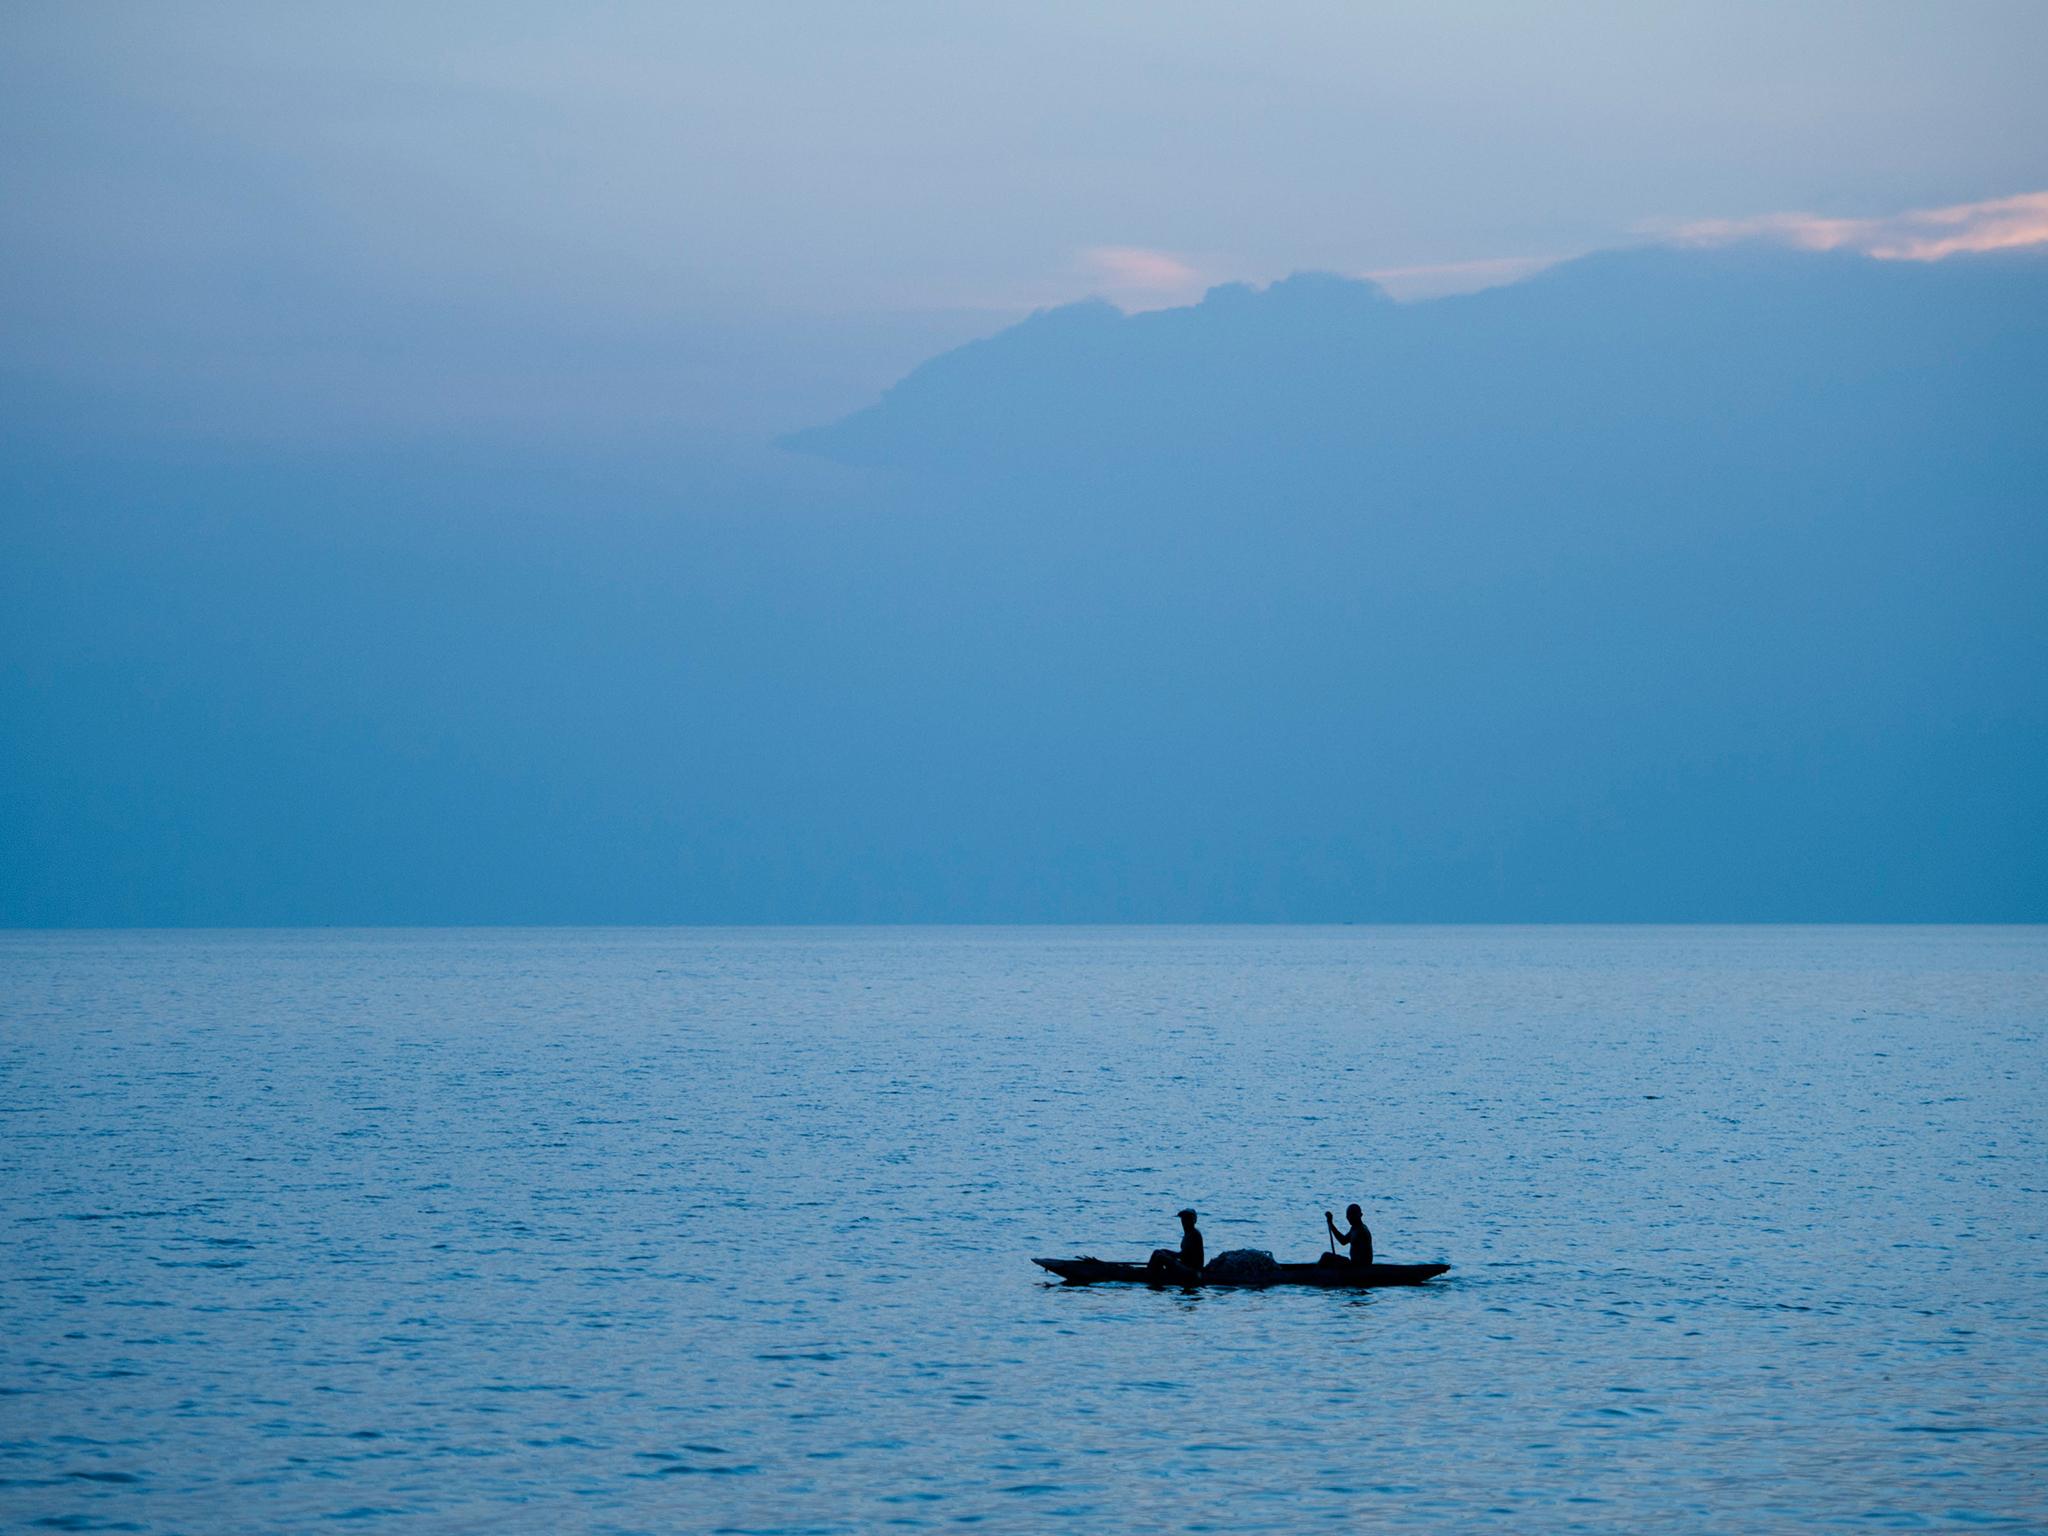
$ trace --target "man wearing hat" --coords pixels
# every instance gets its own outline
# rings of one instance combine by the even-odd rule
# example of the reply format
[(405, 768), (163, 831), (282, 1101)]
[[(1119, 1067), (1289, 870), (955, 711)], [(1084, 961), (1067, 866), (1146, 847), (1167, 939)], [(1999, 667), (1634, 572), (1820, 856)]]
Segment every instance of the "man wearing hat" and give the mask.
[(1177, 1213), (1184, 1229), (1179, 1252), (1162, 1248), (1153, 1252), (1147, 1266), (1151, 1273), (1162, 1278), (1184, 1280), (1198, 1279), (1204, 1266), (1204, 1246), (1202, 1237), (1196, 1225), (1197, 1212), (1190, 1208)]

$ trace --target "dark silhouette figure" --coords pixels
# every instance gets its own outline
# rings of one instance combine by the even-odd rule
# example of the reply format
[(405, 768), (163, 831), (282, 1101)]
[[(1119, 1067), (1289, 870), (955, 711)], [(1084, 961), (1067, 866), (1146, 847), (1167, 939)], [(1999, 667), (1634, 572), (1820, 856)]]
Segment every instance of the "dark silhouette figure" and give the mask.
[(1204, 1266), (1204, 1242), (1196, 1225), (1197, 1213), (1194, 1209), (1185, 1209), (1178, 1213), (1183, 1227), (1183, 1235), (1179, 1251), (1160, 1249), (1153, 1252), (1147, 1266), (1153, 1274), (1168, 1278), (1185, 1279), (1198, 1279)]
[(1373, 1241), (1370, 1231), (1364, 1223), (1361, 1206), (1355, 1203), (1347, 1206), (1346, 1213), (1350, 1226), (1348, 1232), (1337, 1229), (1332, 1213), (1325, 1211), (1326, 1221), (1333, 1241), (1350, 1249), (1348, 1260), (1331, 1253), (1321, 1262), (1347, 1264), (1355, 1268), (1369, 1267), (1373, 1262)]

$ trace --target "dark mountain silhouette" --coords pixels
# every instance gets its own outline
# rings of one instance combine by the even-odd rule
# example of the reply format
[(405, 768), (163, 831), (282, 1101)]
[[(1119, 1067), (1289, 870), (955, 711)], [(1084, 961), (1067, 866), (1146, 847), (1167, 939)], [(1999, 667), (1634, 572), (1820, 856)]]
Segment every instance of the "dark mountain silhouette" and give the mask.
[(920, 368), (867, 412), (789, 440), (794, 447), (919, 478), (1003, 486), (1000, 497), (1058, 525), (1148, 529), (1166, 572), (1203, 566), (1218, 606), (1185, 622), (1218, 650), (1265, 658), (1271, 752), (1321, 780), (1331, 827), (1370, 825), (1401, 874), (1370, 889), (1394, 907), (1469, 861), (1471, 889), (1521, 893), (1486, 910), (1578, 914), (2039, 915), (2048, 908), (2048, 801), (2034, 764), (2048, 745), (2048, 260), (2035, 253), (1913, 264), (1752, 248), (1616, 252), (1572, 262), (1516, 286), (1411, 307), (1327, 275), (1218, 289), (1193, 308), (1125, 317), (1099, 304), (1051, 312)]
[(475, 455), (167, 457), (137, 448), (73, 460), (10, 448), (0, 600), (0, 919), (17, 922), (2048, 918), (2048, 261), (2022, 256), (1910, 264), (1744, 248), (1601, 255), (1506, 289), (1412, 306), (1329, 276), (1214, 291), (1199, 307), (1126, 317), (1102, 304), (1055, 310), (922, 366), (868, 411), (797, 436), (779, 466), (709, 470), (625, 455), (559, 462), (531, 444)]

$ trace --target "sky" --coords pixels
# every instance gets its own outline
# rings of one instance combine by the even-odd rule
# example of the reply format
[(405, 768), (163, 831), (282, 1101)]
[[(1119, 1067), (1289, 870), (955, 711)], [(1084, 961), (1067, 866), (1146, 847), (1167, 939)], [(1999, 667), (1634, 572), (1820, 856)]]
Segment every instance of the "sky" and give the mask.
[(1331, 3), (243, 4), (13, 0), (0, 15), (0, 925), (898, 921), (2025, 920), (2048, 917), (2048, 523), (2041, 517), (2048, 341), (2048, 6), (2031, 0), (1341, 4)]
[(1907, 214), (2048, 192), (2048, 9), (2026, 0), (1556, 4), (1173, 3), (606, 5), (137, 5), (17, 0), (0, 43), (0, 374), (8, 413), (41, 429), (213, 440), (351, 440), (538, 432), (592, 440), (656, 433), (694, 442), (755, 441), (854, 410), (924, 357), (1039, 308), (1098, 293), (1131, 310), (1191, 302), (1210, 284), (1315, 269), (1373, 275), (1408, 297), (1509, 280), (1563, 256), (1649, 239), (1746, 230), (1849, 232)]

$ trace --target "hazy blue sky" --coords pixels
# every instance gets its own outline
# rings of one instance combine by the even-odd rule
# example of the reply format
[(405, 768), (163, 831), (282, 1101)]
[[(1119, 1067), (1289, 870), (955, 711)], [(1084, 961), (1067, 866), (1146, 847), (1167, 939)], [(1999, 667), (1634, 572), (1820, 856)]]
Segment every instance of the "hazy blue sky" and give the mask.
[(2011, 3), (1417, 4), (1158, 4), (138, 5), (62, 2), (10, 4), (0, 31), (0, 341), (12, 411), (164, 433), (325, 435), (541, 427), (556, 433), (789, 429), (852, 408), (924, 356), (1036, 306), (1099, 291), (1131, 307), (1186, 301), (1212, 281), (1316, 268), (1388, 274), (1397, 291), (1463, 284), (1681, 225), (1789, 212), (1862, 219), (2048, 189), (2048, 5)]
[(868, 5), (16, 4), (0, 23), (0, 923), (1503, 919), (2022, 919), (2048, 916), (2048, 441), (2048, 4)]

